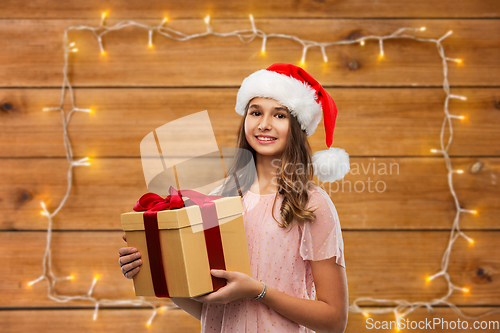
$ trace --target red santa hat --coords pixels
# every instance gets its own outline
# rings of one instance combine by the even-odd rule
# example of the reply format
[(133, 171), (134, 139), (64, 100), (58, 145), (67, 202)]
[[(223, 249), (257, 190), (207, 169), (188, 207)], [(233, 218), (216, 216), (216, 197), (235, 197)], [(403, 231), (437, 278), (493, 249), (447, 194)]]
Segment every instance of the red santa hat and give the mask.
[(349, 157), (345, 150), (340, 148), (331, 148), (333, 141), (333, 135), (337, 114), (337, 108), (332, 98), (315, 79), (302, 68), (290, 64), (276, 63), (265, 69), (257, 71), (244, 79), (238, 92), (235, 109), (238, 114), (243, 115), (250, 100), (256, 97), (272, 98), (287, 108), (298, 121), (308, 136), (312, 135), (320, 122), (323, 114), (326, 136), (326, 145), (330, 149), (314, 153), (312, 157), (314, 173), (321, 182), (331, 182), (342, 179), (350, 170)]

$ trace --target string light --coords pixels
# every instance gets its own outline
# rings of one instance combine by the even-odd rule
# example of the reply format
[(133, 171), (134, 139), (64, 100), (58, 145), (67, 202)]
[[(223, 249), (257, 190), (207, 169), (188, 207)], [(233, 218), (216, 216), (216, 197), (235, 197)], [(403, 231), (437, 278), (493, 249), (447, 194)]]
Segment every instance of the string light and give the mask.
[(475, 215), (478, 213), (476, 212), (478, 211), (474, 210), (460, 209), (461, 213), (462, 212), (470, 213)]
[(474, 243), (474, 240), (469, 237), (466, 235), (462, 233), (462, 236), (467, 239), (467, 240), (470, 244), (471, 245), (475, 244)]
[[(100, 50), (101, 51), (101, 55), (105, 55), (106, 53), (103, 47), (102, 40), (101, 36), (97, 36), (98, 41)], [(67, 35), (66, 30), (65, 32), (65, 38)], [(95, 31), (94, 32), (95, 34)]]
[(379, 58), (383, 58), (384, 56), (383, 41), (383, 39), (379, 39), (379, 45), (380, 51)]
[(328, 59), (326, 55), (325, 48), (323, 47), (321, 47), (321, 51), (323, 56), (323, 59), (325, 63), (328, 62)]
[(52, 107), (50, 108), (46, 107), (41, 110), (46, 111), (55, 111), (57, 110), (58, 111), (62, 109), (58, 107)]
[(251, 23), (252, 29), (253, 32), (256, 33), (257, 33), (257, 31), (254, 20), (252, 13), (251, 15), (250, 13), (249, 18)]
[(101, 26), (104, 26), (105, 20), (107, 16), (107, 12), (103, 12), (101, 18)]
[[(71, 301), (80, 301), (93, 302), (95, 305), (95, 310), (92, 319), (97, 320), (98, 310), (101, 305), (131, 305), (140, 307), (149, 306), (156, 309), (158, 301), (146, 301), (143, 296), (135, 299), (117, 300), (97, 299), (92, 294), (100, 276), (96, 274), (87, 293), (83, 295), (69, 296), (56, 293), (56, 282), (63, 280), (68, 280), (72, 281), (76, 278), (74, 274), (64, 277), (56, 277), (52, 270), (52, 254), (51, 246), (53, 218), (57, 215), (64, 205), (69, 196), (73, 182), (73, 168), (79, 166), (91, 166), (89, 157), (74, 160), (71, 144), (68, 133), (68, 128), (72, 115), (76, 112), (91, 113), (93, 110), (89, 108), (76, 108), (74, 94), (67, 74), (68, 70), (69, 54), (76, 51), (75, 42), (67, 43), (68, 37), (68, 31), (81, 28), (79, 27), (68, 27), (65, 31), (63, 36), (64, 54), (65, 63), (63, 69), (63, 82), (61, 100), (59, 106), (55, 107), (45, 107), (41, 110), (45, 112), (52, 111), (58, 111), (61, 113), (63, 126), (63, 140), (66, 150), (66, 156), (69, 163), (69, 169), (67, 173), (67, 189), (63, 198), (56, 209), (52, 212), (49, 211), (44, 202), (40, 202), (42, 209), (41, 214), (46, 217), (48, 221), (47, 234), (47, 244), (42, 263), (43, 273), (36, 279), (26, 284), (28, 288), (43, 280), (47, 280), (47, 295), (49, 299), (61, 303), (65, 303)], [(103, 26), (106, 17), (106, 13), (102, 13), (101, 28), (105, 31), (100, 35), (96, 35), (102, 56), (106, 54), (102, 43), (101, 35), (110, 30)], [(71, 108), (67, 116), (63, 107), (65, 93), (66, 89), (70, 92)], [(90, 28), (95, 33), (98, 28)], [(85, 30), (90, 27), (84, 27)]]
[(212, 33), (212, 29), (210, 23), (210, 15), (208, 15), (204, 18), (206, 19), (204, 20), (207, 26), (207, 32), (208, 34)]
[(445, 59), (448, 61), (457, 62), (455, 63), (462, 64), (463, 62), (463, 60), (458, 58), (450, 58), (446, 57)]
[(307, 51), (307, 47), (304, 47), (303, 50), (302, 58), (301, 59), (300, 64), (303, 65), (305, 64), (306, 55)]
[[(150, 306), (154, 311), (145, 326), (149, 327), (158, 312), (166, 308), (164, 305), (158, 306), (158, 301), (147, 301), (142, 297), (124, 300), (99, 300), (92, 295), (100, 276), (96, 274), (86, 295), (71, 296), (59, 295), (55, 290), (56, 281), (76, 279), (73, 274), (64, 278), (56, 277), (52, 271), (51, 254), (51, 243), (53, 219), (61, 209), (69, 196), (72, 185), (73, 167), (78, 166), (90, 166), (89, 157), (74, 160), (71, 143), (68, 134), (68, 128), (73, 112), (82, 112), (91, 113), (92, 109), (76, 108), (74, 101), (74, 94), (67, 73), (70, 52), (76, 52), (75, 43), (67, 44), (68, 32), (72, 30), (89, 30), (96, 36), (101, 55), (106, 55), (103, 45), (102, 36), (110, 31), (132, 26), (149, 30), (149, 46), (152, 47), (152, 36), (154, 32), (162, 36), (178, 41), (186, 41), (211, 35), (223, 37), (236, 36), (244, 43), (249, 43), (257, 37), (262, 38), (261, 53), (265, 52), (268, 38), (277, 38), (294, 40), (303, 46), (301, 64), (305, 64), (308, 49), (312, 47), (319, 47), (322, 53), (324, 62), (328, 61), (325, 48), (335, 45), (359, 44), (364, 47), (365, 41), (378, 40), (380, 51), (379, 56), (384, 57), (383, 42), (389, 39), (412, 39), (419, 42), (435, 44), (442, 59), (444, 80), (442, 85), (446, 95), (444, 106), (445, 117), (441, 132), (441, 150), (431, 149), (431, 153), (442, 153), (448, 168), (448, 184), (459, 213), (470, 213), (477, 216), (477, 210), (468, 210), (460, 208), (457, 197), (452, 184), (452, 175), (463, 170), (453, 170), (447, 151), (452, 141), (452, 125), (450, 119), (455, 118), (465, 119), (463, 116), (450, 115), (448, 111), (448, 99), (454, 98), (466, 101), (466, 97), (451, 94), (447, 75), (448, 71), (447, 60), (461, 64), (463, 60), (446, 57), (441, 42), (453, 32), (449, 31), (438, 39), (416, 37), (416, 31), (426, 31), (425, 27), (417, 28), (402, 28), (387, 36), (365, 36), (357, 39), (323, 43), (307, 40), (303, 40), (296, 36), (281, 34), (266, 33), (256, 28), (253, 16), (249, 16), (251, 29), (237, 30), (226, 33), (214, 32), (210, 25), (210, 16), (206, 15), (205, 22), (208, 28), (205, 32), (188, 35), (164, 25), (169, 20), (165, 18), (158, 26), (150, 26), (131, 21), (123, 21), (110, 28), (104, 25), (108, 13), (104, 12), (101, 18), (101, 23), (100, 27), (82, 26), (70, 26), (65, 29), (63, 39), (64, 51), (63, 84), (62, 88), (61, 101), (58, 107), (44, 107), (42, 111), (60, 111), (63, 119), (63, 139), (66, 150), (66, 156), (69, 162), (69, 169), (67, 173), (67, 191), (56, 209), (51, 213), (42, 201), (42, 215), (47, 217), (48, 222), (47, 233), (47, 244), (42, 263), (43, 271), (42, 275), (27, 284), (29, 287), (45, 279), (48, 284), (47, 294), (49, 298), (55, 301), (63, 303), (70, 301), (89, 301), (95, 304), (93, 319), (97, 319), (98, 312), (100, 305), (119, 305)], [(427, 302), (417, 302), (411, 303), (405, 300), (376, 299), (367, 297), (358, 298), (349, 306), (350, 312), (361, 313), (367, 318), (370, 314), (379, 314), (393, 312), (397, 319), (405, 316), (420, 307), (426, 306), (430, 312), (435, 304), (446, 304), (463, 317), (470, 319), (478, 319), (500, 310), (494, 310), (476, 317), (470, 317), (465, 315), (453, 304), (447, 301), (453, 290), (458, 289), (469, 293), (469, 288), (454, 286), (447, 271), (449, 258), (453, 244), (458, 236), (463, 236), (470, 244), (474, 244), (473, 240), (462, 232), (459, 227), (460, 214), (454, 220), (449, 243), (443, 257), (441, 270), (436, 274), (426, 277), (426, 282), (431, 282), (434, 278), (443, 276), (448, 283), (448, 292), (444, 297)], [(366, 310), (362, 310), (357, 303), (365, 301), (396, 304), (395, 308), (388, 307)], [(71, 108), (67, 116), (63, 108), (63, 103), (66, 89), (68, 89), (71, 97)], [(447, 122), (450, 130), (450, 137), (445, 147), (443, 137)], [(406, 34), (409, 30), (413, 34)]]
[(267, 38), (264, 37), (262, 40), (262, 42), (261, 53), (265, 53), (266, 51), (266, 44)]
[(400, 318), (399, 314), (396, 308), (393, 310), (394, 316), (395, 314), (396, 327), (396, 331), (399, 332), (400, 330), (399, 318)]
[(464, 96), (462, 96), (451, 94), (449, 94), (448, 97), (450, 98), (463, 100), (467, 100), (468, 99)]
[(153, 30), (149, 30), (149, 48), (153, 48), (152, 35), (153, 37)]

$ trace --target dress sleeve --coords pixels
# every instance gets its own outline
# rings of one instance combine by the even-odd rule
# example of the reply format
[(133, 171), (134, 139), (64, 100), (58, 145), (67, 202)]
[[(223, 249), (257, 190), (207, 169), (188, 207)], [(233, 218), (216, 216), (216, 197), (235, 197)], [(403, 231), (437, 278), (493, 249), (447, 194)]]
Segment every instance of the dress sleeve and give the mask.
[(344, 255), (344, 247), (339, 218), (335, 207), (327, 193), (323, 189), (311, 193), (309, 201), (308, 208), (311, 209), (317, 208), (315, 212), (317, 218), (311, 221), (300, 223), (301, 234), (300, 253), (303, 260), (311, 260), (315, 261), (327, 259), (335, 256), (337, 264), (345, 268)]

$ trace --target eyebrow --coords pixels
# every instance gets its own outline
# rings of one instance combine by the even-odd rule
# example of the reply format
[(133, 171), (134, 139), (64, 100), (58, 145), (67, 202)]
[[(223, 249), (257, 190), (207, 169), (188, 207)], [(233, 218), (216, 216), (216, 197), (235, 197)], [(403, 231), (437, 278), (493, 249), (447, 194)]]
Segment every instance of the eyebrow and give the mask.
[[(274, 110), (279, 111), (283, 111), (288, 112), (288, 109), (284, 107), (275, 107)], [(253, 104), (249, 106), (249, 109), (253, 108), (257, 109), (261, 109), (261, 106), (257, 104)]]

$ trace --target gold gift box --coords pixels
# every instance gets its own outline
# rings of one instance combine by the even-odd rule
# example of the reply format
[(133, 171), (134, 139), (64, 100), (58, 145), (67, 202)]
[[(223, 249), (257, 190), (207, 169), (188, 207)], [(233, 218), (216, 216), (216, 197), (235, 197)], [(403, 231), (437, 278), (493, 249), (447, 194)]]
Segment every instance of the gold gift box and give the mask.
[[(196, 205), (179, 209), (158, 211), (157, 216), (160, 237), (162, 256), (168, 290), (170, 297), (194, 297), (213, 291), (212, 280), (210, 270), (200, 207)], [(242, 212), (242, 202), (239, 196), (227, 197), (214, 200), (218, 218), (226, 270), (241, 272), (251, 276), (251, 272), (246, 238)], [(122, 226), (126, 234), (128, 246), (137, 248), (141, 254), (142, 264), (140, 271), (133, 278), (136, 296), (155, 296), (150, 267), (143, 217), (143, 212), (128, 212), (121, 215)]]

